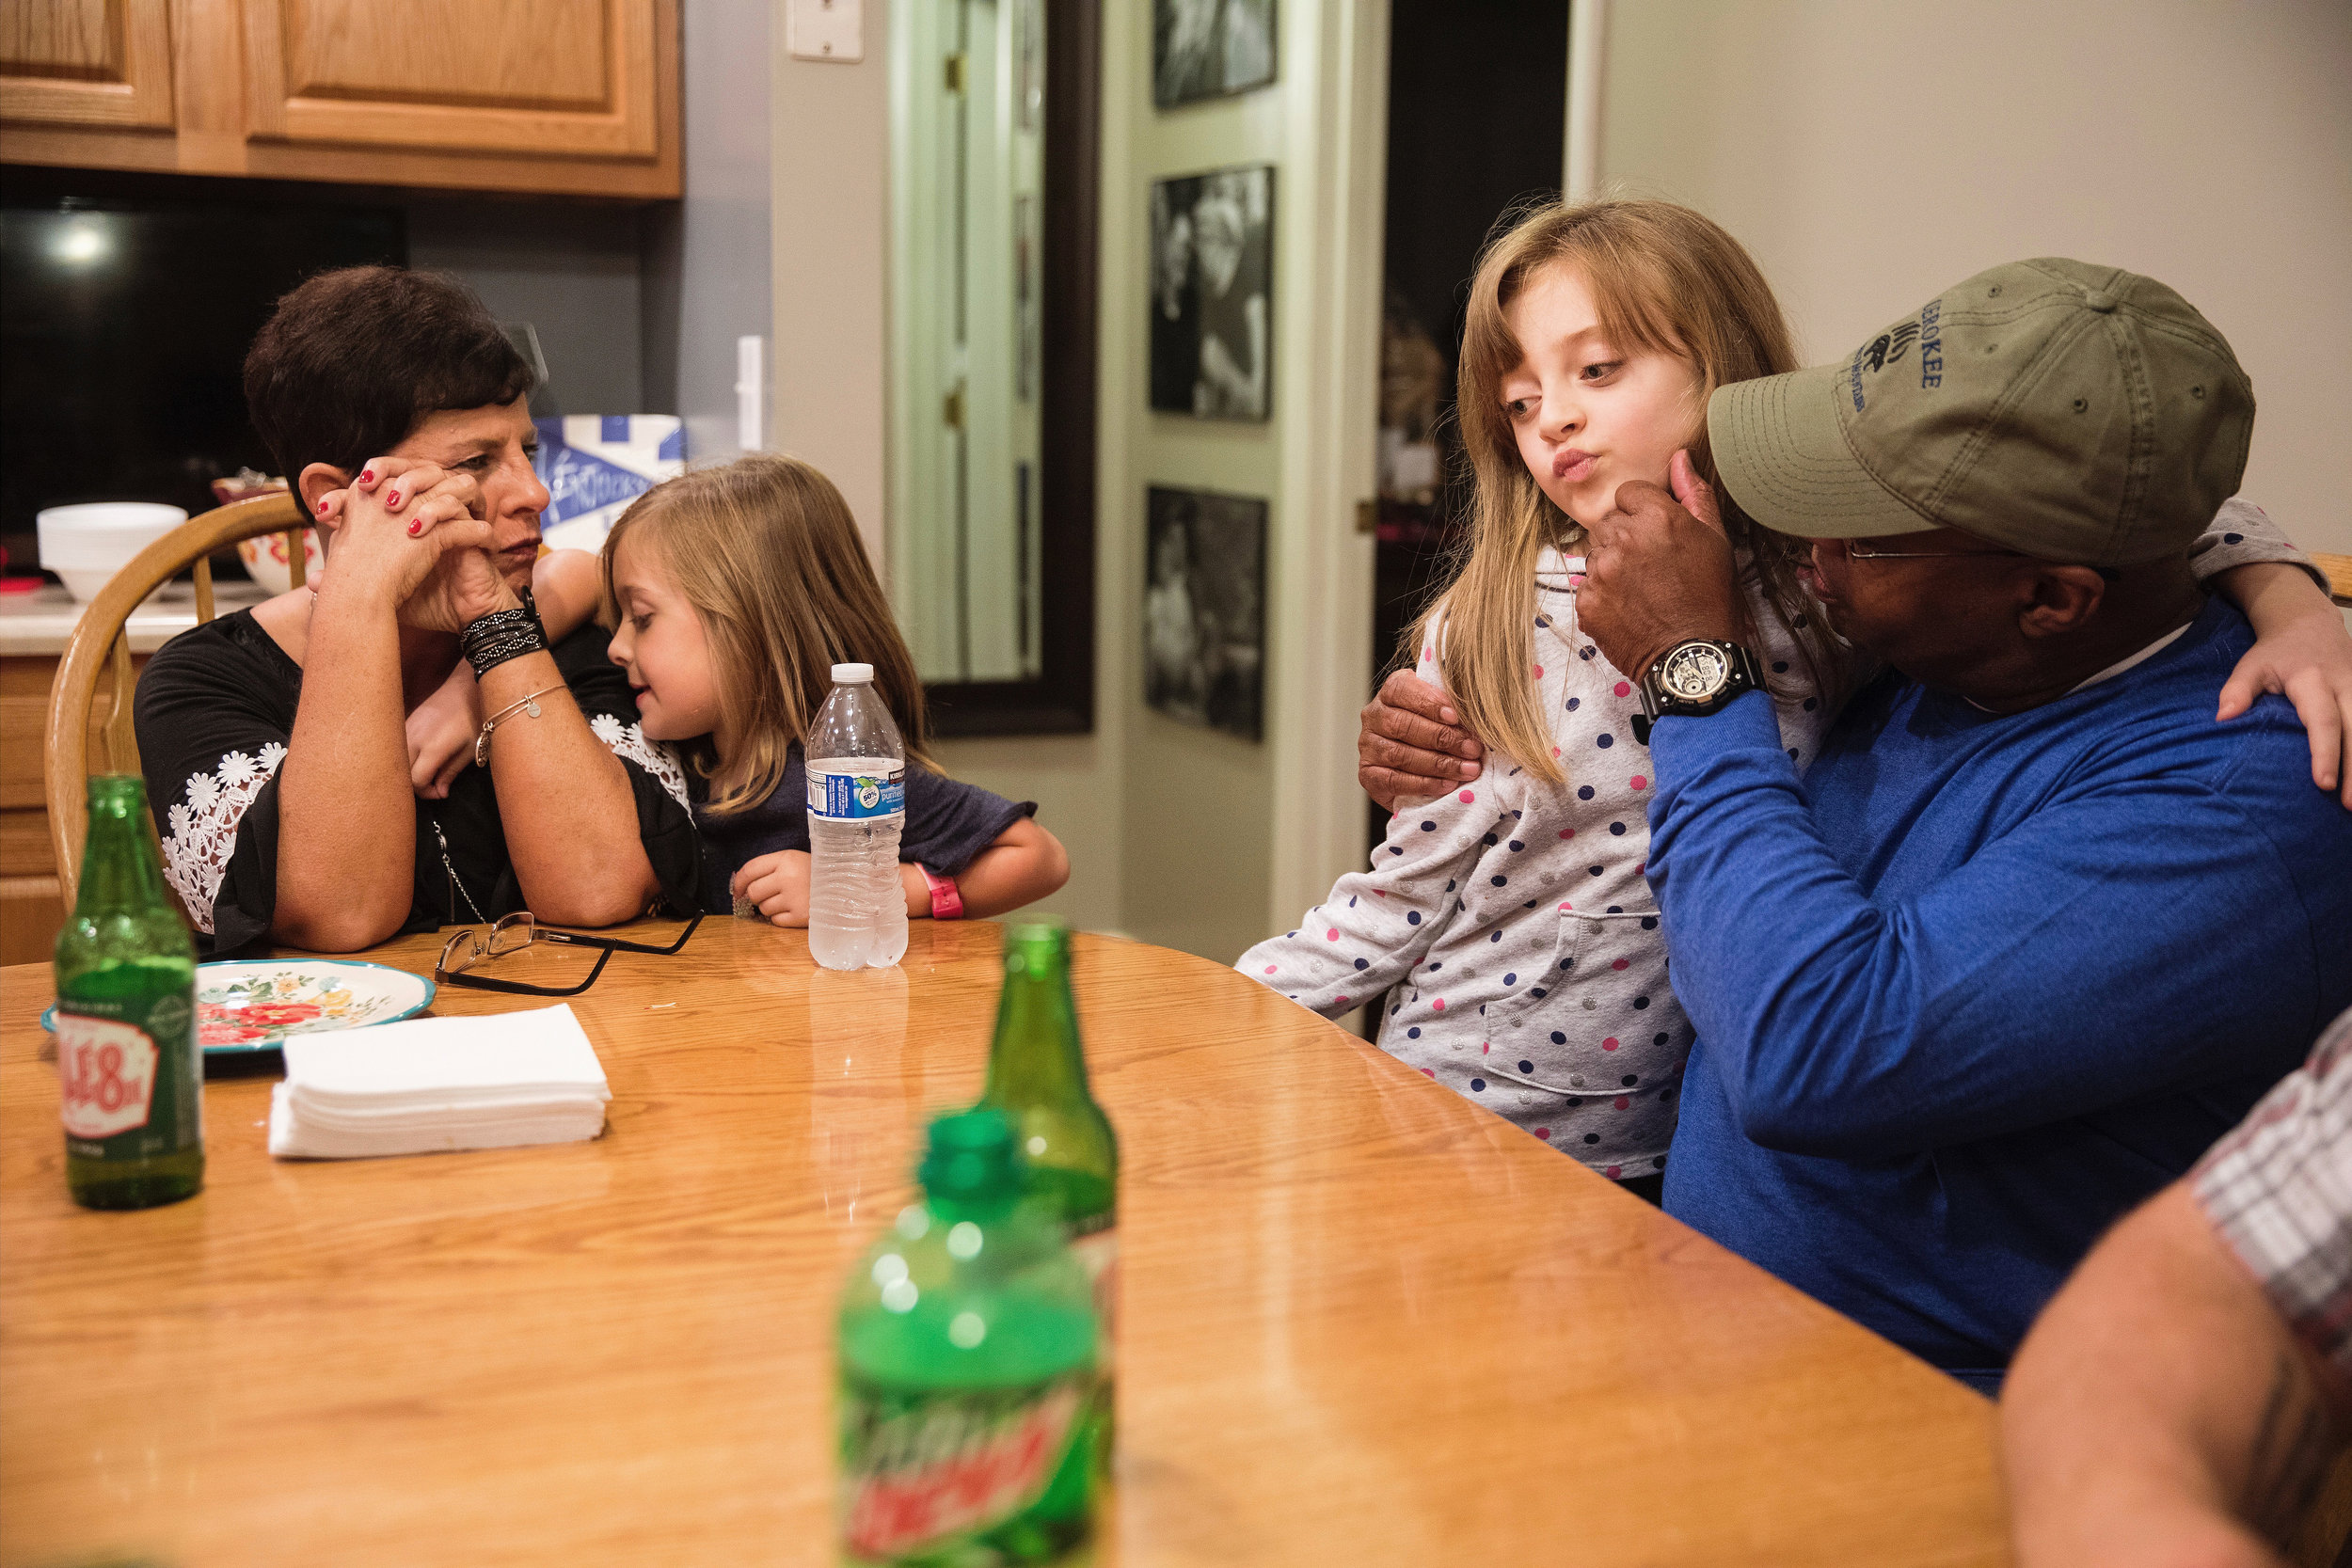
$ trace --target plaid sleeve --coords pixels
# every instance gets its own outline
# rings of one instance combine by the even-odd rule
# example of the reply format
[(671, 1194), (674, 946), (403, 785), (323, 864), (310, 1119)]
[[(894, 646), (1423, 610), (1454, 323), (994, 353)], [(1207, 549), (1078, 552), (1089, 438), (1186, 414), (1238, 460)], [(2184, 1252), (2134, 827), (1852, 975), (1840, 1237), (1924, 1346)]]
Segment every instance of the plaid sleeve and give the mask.
[(2352, 1374), (2352, 1011), (2345, 1012), (2325, 1032), (2303, 1068), (2286, 1077), (2239, 1125), (2210, 1150), (2190, 1177), (2194, 1198), (2281, 1312), (2320, 1353)]

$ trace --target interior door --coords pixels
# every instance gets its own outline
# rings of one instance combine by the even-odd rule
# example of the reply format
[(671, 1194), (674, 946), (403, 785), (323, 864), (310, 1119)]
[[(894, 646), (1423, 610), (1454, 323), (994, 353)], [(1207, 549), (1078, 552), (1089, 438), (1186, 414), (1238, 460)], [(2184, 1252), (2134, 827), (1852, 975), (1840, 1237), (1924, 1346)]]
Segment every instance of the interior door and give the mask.
[(1044, 10), (1039, 0), (923, 0), (893, 11), (893, 421), (892, 575), (900, 619), (920, 673), (929, 683), (1022, 682), (1040, 676), (1042, 655), (1040, 535), (1041, 286), (1039, 270), (1044, 156)]
[(655, 0), (244, 0), (248, 85), (248, 135), (297, 143), (367, 144), (488, 152), (650, 158), (657, 152)]
[(8, 0), (0, 6), (0, 119), (74, 127), (171, 127), (173, 117), (168, 0)]

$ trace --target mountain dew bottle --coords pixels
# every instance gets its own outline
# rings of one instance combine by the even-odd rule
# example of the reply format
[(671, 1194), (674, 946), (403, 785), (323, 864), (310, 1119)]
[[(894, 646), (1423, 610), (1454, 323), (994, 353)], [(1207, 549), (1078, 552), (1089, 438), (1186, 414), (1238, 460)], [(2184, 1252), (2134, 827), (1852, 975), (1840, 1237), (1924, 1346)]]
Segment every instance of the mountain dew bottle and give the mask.
[(1116, 1336), (1118, 1269), (1117, 1195), (1119, 1162), (1117, 1138), (1104, 1113), (1091, 1096), (1071, 984), (1070, 932), (1057, 921), (1030, 921), (1009, 927), (1004, 944), (1005, 975), (982, 1102), (1001, 1110), (1015, 1128), (1028, 1169), (1030, 1189), (1060, 1221), (1093, 1286), (1104, 1338), (1103, 1361), (1107, 1380)]
[(862, 1259), (849, 1282), (839, 1317), (840, 1525), (846, 1563), (910, 1568), (961, 1568), (1063, 1561), (1091, 1537), (1100, 1447), (1094, 1429), (1097, 1327), (1089, 1283), (1052, 1218), (1026, 1196), (1026, 1175), (1011, 1127), (999, 1112), (984, 1107), (937, 1119), (918, 1173), (925, 1192)]

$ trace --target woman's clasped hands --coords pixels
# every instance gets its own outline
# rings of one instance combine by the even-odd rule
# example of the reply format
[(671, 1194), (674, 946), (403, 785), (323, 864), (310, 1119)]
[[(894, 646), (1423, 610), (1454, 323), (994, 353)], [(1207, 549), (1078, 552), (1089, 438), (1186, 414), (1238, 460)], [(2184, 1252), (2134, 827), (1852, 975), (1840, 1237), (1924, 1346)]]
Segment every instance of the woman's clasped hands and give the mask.
[(327, 492), (317, 500), (317, 525), (335, 534), (328, 561), (339, 591), (380, 595), (394, 606), (399, 622), (421, 629), (454, 632), (493, 610), (519, 603), (491, 557), (493, 527), (478, 517), (483, 499), (475, 477), (415, 458), (376, 457), (362, 466), (348, 486)]

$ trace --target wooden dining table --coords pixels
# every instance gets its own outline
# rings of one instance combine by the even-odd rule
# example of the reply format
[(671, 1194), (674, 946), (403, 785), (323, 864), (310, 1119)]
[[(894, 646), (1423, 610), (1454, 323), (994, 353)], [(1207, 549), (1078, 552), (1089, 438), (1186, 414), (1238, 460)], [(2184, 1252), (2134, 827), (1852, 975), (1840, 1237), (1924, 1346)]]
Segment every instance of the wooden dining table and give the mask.
[[(0, 970), (0, 1561), (12, 1565), (823, 1564), (833, 1560), (834, 1308), (851, 1259), (911, 1196), (910, 1164), (927, 1117), (977, 1095), (1001, 974), (996, 924), (917, 922), (900, 967), (836, 974), (811, 964), (804, 933), (714, 916), (675, 958), (622, 954), (572, 1006), (603, 1062), (612, 1095), (601, 1137), (567, 1145), (343, 1162), (273, 1161), (264, 1139), (276, 1053), (209, 1077), (206, 1188), (187, 1202), (129, 1214), (82, 1212), (67, 1196), (42, 966)], [(1121, 1137), (1119, 1449), (1095, 1561), (1136, 1568), (1334, 1564), (1961, 1565), (2008, 1560), (1989, 1402), (1366, 1043), (1219, 964), (1113, 937), (1079, 935), (1073, 970), (1094, 1087)], [(492, 1014), (549, 1003), (443, 985), (433, 1014)], [(544, 947), (500, 961), (499, 974), (559, 983), (585, 956)], [(358, 957), (429, 974), (439, 938), (410, 937)]]

